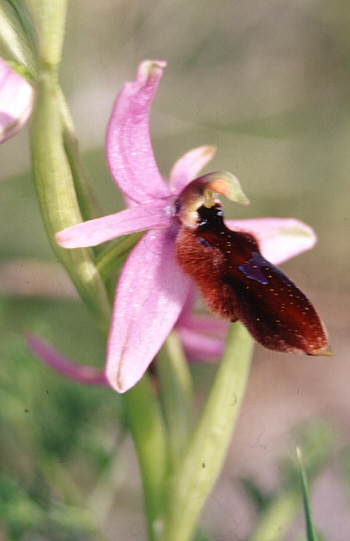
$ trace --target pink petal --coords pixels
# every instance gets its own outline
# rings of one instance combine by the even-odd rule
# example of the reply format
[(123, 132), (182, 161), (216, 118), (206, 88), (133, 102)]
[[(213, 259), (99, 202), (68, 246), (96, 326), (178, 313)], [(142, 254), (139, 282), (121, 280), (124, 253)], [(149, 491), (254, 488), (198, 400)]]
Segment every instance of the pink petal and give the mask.
[(175, 194), (179, 194), (187, 184), (198, 176), (198, 174), (202, 169), (213, 157), (216, 151), (216, 148), (212, 146), (201, 146), (188, 152), (175, 163), (170, 174), (170, 183), (171, 191)]
[(176, 325), (176, 329), (180, 336), (187, 356), (189, 360), (199, 361), (218, 361), (222, 355), (227, 331), (229, 324), (226, 320), (216, 318), (210, 315), (196, 314), (192, 314), (184, 309)]
[(153, 155), (149, 131), (149, 110), (166, 62), (160, 61), (144, 61), (139, 66), (135, 80), (124, 85), (116, 100), (108, 126), (106, 139), (107, 157), (111, 173), (116, 183), (126, 196), (138, 203), (147, 203), (160, 197), (166, 197), (170, 193), (160, 174)]
[(225, 339), (228, 327), (229, 324), (227, 320), (221, 319), (211, 315), (199, 314), (189, 314), (181, 320), (181, 317), (179, 320), (179, 327), (186, 327), (194, 331), (199, 333), (212, 335), (223, 340)]
[(181, 339), (187, 358), (191, 361), (215, 361), (219, 360), (223, 352), (226, 335), (229, 323), (225, 320), (217, 318), (213, 316), (204, 314), (193, 314), (193, 310), (196, 292), (196, 287), (192, 281), (189, 293), (175, 327)]
[(108, 344), (106, 370), (106, 377), (111, 386), (119, 392), (125, 392), (139, 380), (159, 350), (167, 336), (175, 324), (184, 304), (190, 288), (190, 281), (182, 272), (176, 263), (175, 254), (175, 240), (173, 232), (167, 231), (149, 231), (141, 240), (131, 253), (123, 269), (117, 288), (114, 310)]
[(92, 367), (75, 364), (64, 357), (61, 354), (45, 341), (33, 335), (28, 335), (26, 340), (28, 346), (32, 353), (56, 372), (74, 381), (81, 383), (90, 385), (107, 386), (108, 384), (105, 375), (101, 372)]
[(161, 228), (168, 227), (171, 221), (171, 214), (172, 210), (171, 205), (168, 200), (161, 200), (145, 205), (137, 206), (120, 212), (84, 222), (68, 228), (56, 234), (56, 239), (57, 243), (66, 248), (72, 248), (93, 246), (120, 236), (139, 231), (151, 228)]
[(0, 58), (0, 143), (12, 136), (22, 127), (30, 115), (32, 110), (33, 100), (33, 90), (30, 84), (10, 68), (4, 60)]
[(205, 361), (214, 362), (220, 359), (224, 350), (224, 339), (220, 339), (206, 335), (186, 327), (182, 327), (177, 329), (185, 351), (186, 357), (191, 361)]
[(176, 325), (181, 323), (184, 319), (185, 320), (191, 316), (194, 306), (196, 296), (197, 292), (197, 288), (193, 281), (192, 280), (191, 285), (189, 291)]
[(229, 220), (225, 221), (226, 225), (233, 230), (252, 232), (259, 242), (262, 255), (269, 261), (274, 264), (279, 264), (313, 247), (316, 241), (316, 236), (312, 228), (297, 219), (291, 218), (261, 218), (257, 219), (237, 220)]

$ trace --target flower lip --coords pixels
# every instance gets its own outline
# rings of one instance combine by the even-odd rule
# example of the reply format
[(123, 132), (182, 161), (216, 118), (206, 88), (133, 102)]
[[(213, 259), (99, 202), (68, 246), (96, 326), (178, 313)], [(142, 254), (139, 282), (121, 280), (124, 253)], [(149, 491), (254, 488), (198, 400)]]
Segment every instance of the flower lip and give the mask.
[(233, 322), (239, 319), (245, 325), (257, 342), (269, 349), (289, 353), (305, 353), (312, 356), (319, 355), (331, 356), (332, 352), (328, 342), (327, 332), (323, 323), (310, 301), (296, 285), (276, 267), (263, 257), (260, 252), (257, 240), (249, 233), (229, 230), (225, 224), (221, 205), (207, 207), (203, 204), (198, 210), (197, 227), (192, 228), (183, 223), (180, 228), (176, 241), (176, 250), (177, 260), (183, 271), (195, 281), (209, 308), (216, 314)]
[(249, 200), (245, 195), (241, 187), (238, 179), (230, 173), (219, 171), (204, 175), (192, 181), (183, 189), (178, 198), (175, 205), (176, 213), (181, 223), (193, 229), (197, 226), (198, 215), (197, 211), (202, 206), (209, 208), (218, 203), (218, 199), (215, 196), (215, 194), (223, 195), (231, 200), (245, 205), (249, 204)]

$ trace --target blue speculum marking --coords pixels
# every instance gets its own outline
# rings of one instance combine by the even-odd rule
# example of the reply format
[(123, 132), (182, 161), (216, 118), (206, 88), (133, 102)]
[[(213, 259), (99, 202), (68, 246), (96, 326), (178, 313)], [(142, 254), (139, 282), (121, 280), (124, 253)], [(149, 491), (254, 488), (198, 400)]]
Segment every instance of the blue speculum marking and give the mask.
[(247, 277), (260, 283), (266, 285), (269, 283), (267, 278), (264, 275), (261, 270), (262, 266), (266, 266), (267, 262), (258, 252), (253, 252), (253, 256), (245, 263), (242, 265), (238, 266), (238, 269), (242, 271)]

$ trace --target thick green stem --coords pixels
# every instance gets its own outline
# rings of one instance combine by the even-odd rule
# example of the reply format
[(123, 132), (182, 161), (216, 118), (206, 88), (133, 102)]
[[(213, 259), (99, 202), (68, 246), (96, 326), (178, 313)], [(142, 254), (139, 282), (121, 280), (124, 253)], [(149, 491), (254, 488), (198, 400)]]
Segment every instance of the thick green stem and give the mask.
[(38, 53), (42, 64), (49, 66), (58, 66), (61, 59), (62, 50), (65, 28), (67, 0), (24, 0), (28, 10), (32, 18), (38, 37)]
[(179, 464), (170, 481), (162, 541), (190, 541), (193, 535), (198, 516), (221, 469), (238, 415), (244, 394), (249, 373), (253, 342), (251, 337), (243, 325), (238, 322), (231, 326), (228, 334), (227, 347), (197, 426), (183, 459)]

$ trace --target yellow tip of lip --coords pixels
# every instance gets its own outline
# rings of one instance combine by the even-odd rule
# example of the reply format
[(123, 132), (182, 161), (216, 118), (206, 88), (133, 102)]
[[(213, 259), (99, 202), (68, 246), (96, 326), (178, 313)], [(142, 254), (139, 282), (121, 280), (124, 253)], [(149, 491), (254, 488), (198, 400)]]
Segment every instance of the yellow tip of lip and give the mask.
[(330, 346), (328, 345), (326, 345), (318, 349), (313, 350), (311, 354), (313, 356), (326, 356), (328, 357), (333, 356), (333, 352)]

